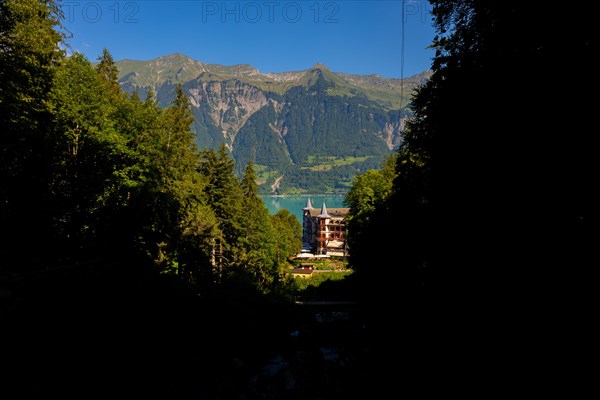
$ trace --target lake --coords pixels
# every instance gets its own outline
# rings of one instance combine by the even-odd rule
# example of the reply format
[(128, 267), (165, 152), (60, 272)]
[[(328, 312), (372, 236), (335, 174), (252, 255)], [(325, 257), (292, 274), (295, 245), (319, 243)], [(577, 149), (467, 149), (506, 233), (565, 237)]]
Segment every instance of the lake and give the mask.
[(303, 220), (303, 209), (307, 203), (307, 198), (311, 198), (314, 207), (320, 209), (324, 201), (327, 208), (333, 208), (346, 207), (343, 203), (344, 197), (343, 195), (313, 195), (291, 196), (266, 196), (261, 196), (270, 214), (276, 214), (281, 209), (288, 209), (291, 213), (297, 217), (298, 221), (302, 224)]

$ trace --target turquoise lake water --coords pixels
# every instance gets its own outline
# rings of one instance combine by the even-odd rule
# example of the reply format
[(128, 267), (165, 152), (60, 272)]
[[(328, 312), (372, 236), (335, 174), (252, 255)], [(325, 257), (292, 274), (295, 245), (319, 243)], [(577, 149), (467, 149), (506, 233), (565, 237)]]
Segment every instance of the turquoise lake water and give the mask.
[(306, 206), (308, 197), (310, 197), (314, 207), (320, 209), (325, 201), (325, 203), (327, 208), (333, 208), (346, 207), (343, 203), (344, 197), (343, 195), (304, 195), (302, 196), (261, 196), (266, 206), (271, 214), (275, 214), (281, 209), (285, 208), (297, 217), (298, 221), (302, 223), (303, 208)]

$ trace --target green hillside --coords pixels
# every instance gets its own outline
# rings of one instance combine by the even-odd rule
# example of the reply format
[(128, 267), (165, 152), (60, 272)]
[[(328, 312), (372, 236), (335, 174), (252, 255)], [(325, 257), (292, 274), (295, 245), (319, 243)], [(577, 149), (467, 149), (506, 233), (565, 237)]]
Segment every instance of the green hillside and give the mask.
[(190, 100), (195, 120), (192, 128), (196, 134), (196, 142), (200, 148), (215, 149), (224, 142), (236, 161), (236, 170), (239, 175), (250, 159), (258, 168), (261, 193), (333, 193), (347, 190), (356, 174), (370, 168), (378, 168), (384, 158), (402, 142), (401, 132), (411, 111), (407, 106), (415, 89), (428, 79), (430, 71), (402, 79), (381, 77), (377, 75), (356, 75), (334, 72), (324, 65), (317, 64), (307, 70), (273, 73), (264, 73), (247, 64), (228, 66), (204, 63), (180, 54), (174, 54), (147, 61), (123, 60), (118, 62), (120, 84), (126, 92), (136, 91), (143, 99), (151, 88), (162, 108), (168, 106), (172, 100), (176, 84), (181, 83)]

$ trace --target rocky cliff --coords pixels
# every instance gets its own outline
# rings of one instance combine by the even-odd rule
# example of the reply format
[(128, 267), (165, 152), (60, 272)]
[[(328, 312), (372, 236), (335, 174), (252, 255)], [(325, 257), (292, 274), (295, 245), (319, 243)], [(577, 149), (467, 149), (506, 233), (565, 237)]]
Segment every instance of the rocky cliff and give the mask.
[(355, 75), (332, 72), (325, 66), (318, 64), (308, 70), (277, 73), (262, 73), (250, 65), (225, 66), (203, 63), (180, 54), (175, 54), (148, 61), (123, 60), (118, 62), (121, 86), (129, 92), (137, 91), (143, 100), (151, 87), (157, 98), (160, 106), (166, 106), (172, 101), (175, 85), (181, 83), (190, 101), (195, 119), (193, 127), (200, 148), (216, 148), (224, 142), (235, 158), (238, 172), (243, 169), (248, 160), (253, 160), (260, 178), (261, 191), (265, 193), (342, 192), (350, 186), (353, 176), (369, 168), (378, 168), (385, 157), (403, 141), (401, 133), (411, 110), (407, 107), (412, 92), (429, 77), (429, 71), (403, 79), (384, 78), (377, 75)]

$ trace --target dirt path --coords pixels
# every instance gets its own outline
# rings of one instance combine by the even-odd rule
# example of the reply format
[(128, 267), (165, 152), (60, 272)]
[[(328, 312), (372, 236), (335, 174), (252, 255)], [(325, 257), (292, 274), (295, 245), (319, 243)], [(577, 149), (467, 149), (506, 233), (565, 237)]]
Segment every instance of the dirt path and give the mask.
[(275, 192), (279, 187), (279, 186), (281, 179), (285, 176), (281, 175), (283, 176), (278, 177), (275, 181), (273, 185), (271, 185), (272, 192)]

